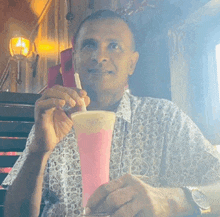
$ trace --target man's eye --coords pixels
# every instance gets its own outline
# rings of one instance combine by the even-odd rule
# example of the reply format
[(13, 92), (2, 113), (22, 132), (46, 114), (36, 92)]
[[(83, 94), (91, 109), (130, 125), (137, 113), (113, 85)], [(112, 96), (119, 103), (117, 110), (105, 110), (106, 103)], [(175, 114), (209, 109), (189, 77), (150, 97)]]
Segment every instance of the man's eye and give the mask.
[(88, 48), (95, 48), (96, 47), (95, 44), (87, 44), (83, 47)]
[(116, 43), (111, 43), (109, 46), (110, 49), (115, 50), (119, 49), (120, 48), (118, 44)]
[(97, 44), (92, 42), (86, 42), (88, 43), (83, 43), (82, 48), (83, 49), (96, 49), (97, 48)]

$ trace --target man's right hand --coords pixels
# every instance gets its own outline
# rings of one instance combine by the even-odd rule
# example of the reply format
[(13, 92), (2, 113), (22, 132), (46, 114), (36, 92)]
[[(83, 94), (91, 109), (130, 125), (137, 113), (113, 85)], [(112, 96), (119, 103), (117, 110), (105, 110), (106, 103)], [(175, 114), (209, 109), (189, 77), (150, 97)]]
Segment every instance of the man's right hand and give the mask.
[(66, 104), (72, 107), (72, 112), (78, 111), (80, 106), (82, 106), (82, 97), (84, 100), (87, 107), (90, 103), (90, 99), (87, 95), (87, 92), (84, 90), (80, 90), (76, 88), (69, 88), (57, 85), (46, 90), (40, 99), (37, 100), (35, 104), (35, 137), (34, 141), (30, 146), (30, 152), (39, 153), (51, 153), (57, 144), (68, 134), (72, 127), (74, 122), (70, 119), (62, 108)]

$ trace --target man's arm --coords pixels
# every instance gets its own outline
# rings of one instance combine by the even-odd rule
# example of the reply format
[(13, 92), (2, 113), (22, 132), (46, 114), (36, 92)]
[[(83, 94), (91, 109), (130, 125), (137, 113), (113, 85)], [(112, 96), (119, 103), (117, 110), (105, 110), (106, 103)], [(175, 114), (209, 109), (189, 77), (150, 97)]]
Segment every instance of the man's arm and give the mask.
[[(183, 217), (192, 215), (196, 210), (191, 203), (187, 198), (184, 192), (181, 188), (156, 188), (149, 185), (143, 182), (139, 179), (129, 174), (127, 174), (117, 179), (110, 182), (99, 187), (89, 199), (87, 205), (87, 214), (110, 213), (112, 217), (119, 216), (125, 216), (129, 217), (138, 216), (150, 217), (154, 216), (163, 217)], [(198, 187), (202, 192), (207, 195), (209, 201), (211, 206), (211, 214), (206, 216), (220, 216), (220, 184), (215, 184), (215, 185), (204, 187)]]
[[(180, 188), (176, 188), (172, 189), (173, 188), (168, 188), (167, 190), (168, 194), (167, 195), (169, 199), (170, 207), (172, 207), (171, 204), (173, 203), (177, 205), (178, 210), (178, 214), (173, 216), (190, 216), (194, 213), (197, 212), (198, 207), (194, 205), (194, 204), (190, 198), (184, 193), (187, 193)], [(216, 183), (212, 185), (202, 186), (192, 186), (196, 188), (206, 196), (210, 206), (211, 210), (210, 214), (205, 214), (205, 216), (220, 216), (220, 183)]]
[(211, 207), (211, 213), (217, 215), (215, 216), (220, 216), (220, 184), (219, 182), (217, 183), (212, 185), (204, 186), (200, 187), (200, 186), (198, 187), (207, 197)]
[(5, 216), (9, 217), (24, 216), (31, 216), (36, 217), (39, 215), (41, 199), (42, 195), (42, 188), (44, 171), (49, 157), (49, 153), (43, 154), (30, 153), (28, 154), (23, 166), (17, 176), (13, 183), (9, 188), (6, 195), (5, 205)]
[[(194, 213), (197, 212), (198, 207), (194, 205), (190, 198), (189, 198), (181, 188), (166, 188), (168, 189), (160, 188), (166, 191), (167, 189), (167, 196), (170, 207), (171, 208), (173, 207), (172, 204), (175, 204), (177, 209), (177, 214), (175, 215), (170, 215), (172, 216), (181, 217), (186, 216), (190, 216)], [(210, 214), (205, 214), (205, 216), (220, 216), (220, 184), (219, 182), (212, 185), (202, 186), (192, 186), (195, 187), (206, 196), (210, 206), (211, 210)], [(172, 214), (174, 212), (172, 211), (176, 212), (171, 209)], [(158, 190), (160, 189), (159, 187)]]
[(37, 100), (35, 104), (35, 132), (33, 141), (29, 144), (27, 157), (21, 169), (13, 183), (9, 188), (6, 196), (5, 207), (5, 213), (7, 217), (26, 216), (38, 216), (39, 212), (42, 194), (43, 177), (48, 158), (56, 146), (70, 131), (73, 125), (72, 121), (62, 108), (65, 105), (69, 105), (73, 110), (74, 113), (82, 104), (81, 98), (84, 98), (87, 107), (90, 102), (90, 100), (85, 91), (81, 90), (68, 88), (57, 85), (52, 88), (46, 90), (40, 99)]

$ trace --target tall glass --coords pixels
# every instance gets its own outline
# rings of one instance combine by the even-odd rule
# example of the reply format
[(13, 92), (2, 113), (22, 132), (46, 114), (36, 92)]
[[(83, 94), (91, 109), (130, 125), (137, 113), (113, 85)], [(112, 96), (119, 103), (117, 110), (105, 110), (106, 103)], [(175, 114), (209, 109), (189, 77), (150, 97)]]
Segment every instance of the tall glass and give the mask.
[(109, 182), (109, 170), (110, 156), (112, 136), (113, 131), (115, 122), (115, 113), (107, 111), (89, 111), (85, 112), (77, 112), (72, 114), (71, 117), (73, 121), (73, 126), (75, 130), (77, 140), (79, 149), (81, 169), (82, 176), (83, 202), (83, 207), (85, 207), (89, 198), (99, 186)]

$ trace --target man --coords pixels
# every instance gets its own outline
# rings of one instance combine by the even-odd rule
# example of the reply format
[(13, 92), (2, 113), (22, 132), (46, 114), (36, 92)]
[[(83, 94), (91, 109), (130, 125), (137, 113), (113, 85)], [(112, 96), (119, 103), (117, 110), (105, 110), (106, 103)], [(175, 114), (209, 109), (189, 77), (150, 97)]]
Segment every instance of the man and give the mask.
[[(116, 112), (116, 120), (111, 150), (110, 171), (110, 182), (99, 187), (89, 199), (87, 205), (87, 214), (107, 213), (113, 217), (124, 216), (128, 217), (139, 216), (186, 216), (201, 212), (205, 212), (220, 215), (220, 189), (219, 185), (220, 159), (219, 155), (205, 139), (199, 130), (191, 120), (172, 103), (166, 100), (136, 97), (125, 91), (129, 76), (133, 74), (139, 56), (135, 49), (133, 36), (127, 23), (115, 13), (110, 11), (98, 11), (86, 19), (80, 26), (75, 38), (74, 67), (80, 76), (84, 90), (73, 89), (57, 86), (47, 90), (36, 103), (35, 114), (35, 125), (29, 136), (26, 149), (11, 173), (2, 184), (10, 185), (6, 198), (5, 208), (6, 216), (39, 216), (41, 197), (46, 204), (42, 216), (77, 216), (81, 214), (82, 196), (80, 161), (72, 121), (63, 109), (64, 104), (73, 107), (72, 112), (77, 111), (82, 104), (82, 98), (84, 99), (88, 110), (107, 110)], [(197, 196), (200, 201), (193, 201), (190, 188), (180, 188), (186, 186), (200, 187)], [(207, 196), (208, 202), (203, 199)]]

